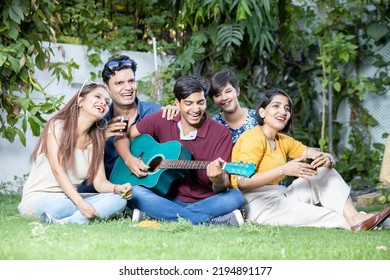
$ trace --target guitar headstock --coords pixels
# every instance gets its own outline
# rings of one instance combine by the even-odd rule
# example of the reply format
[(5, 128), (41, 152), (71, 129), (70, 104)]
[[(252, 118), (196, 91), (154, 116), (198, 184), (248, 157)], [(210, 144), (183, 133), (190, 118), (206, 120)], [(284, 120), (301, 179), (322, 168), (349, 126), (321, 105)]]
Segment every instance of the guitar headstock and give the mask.
[(232, 163), (225, 163), (225, 165), (223, 168), (225, 171), (231, 174), (238, 175), (250, 178), (255, 172), (256, 170), (256, 165), (252, 163), (234, 162), (230, 162)]

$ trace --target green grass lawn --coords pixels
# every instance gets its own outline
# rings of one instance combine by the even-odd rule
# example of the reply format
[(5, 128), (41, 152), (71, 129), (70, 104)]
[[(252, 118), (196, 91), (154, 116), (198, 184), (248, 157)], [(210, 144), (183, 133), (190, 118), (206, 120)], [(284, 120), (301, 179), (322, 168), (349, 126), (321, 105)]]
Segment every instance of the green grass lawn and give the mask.
[(157, 228), (144, 228), (132, 223), (130, 218), (126, 218), (108, 222), (99, 222), (86, 225), (43, 225), (37, 220), (20, 216), (16, 209), (21, 195), (0, 195), (0, 260), (7, 260), (390, 260), (390, 229), (386, 229), (363, 232), (351, 232), (343, 230), (333, 229), (275, 227), (246, 223), (242, 228), (237, 228), (222, 226), (195, 226), (185, 222), (173, 223), (163, 223)]

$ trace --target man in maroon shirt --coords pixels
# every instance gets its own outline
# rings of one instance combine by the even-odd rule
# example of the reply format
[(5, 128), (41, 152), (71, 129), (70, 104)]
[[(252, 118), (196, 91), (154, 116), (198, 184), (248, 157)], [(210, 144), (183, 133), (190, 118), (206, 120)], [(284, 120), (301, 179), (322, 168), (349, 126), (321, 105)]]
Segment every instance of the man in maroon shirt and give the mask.
[[(236, 189), (231, 189), (229, 175), (221, 169), (225, 162), (230, 161), (232, 142), (230, 132), (226, 127), (208, 117), (206, 113), (206, 100), (208, 85), (201, 77), (190, 75), (178, 79), (174, 88), (176, 106), (180, 109), (180, 114), (172, 120), (168, 120), (161, 117), (161, 112), (153, 113), (134, 125), (129, 130), (129, 136), (132, 139), (142, 134), (149, 134), (162, 143), (173, 140), (180, 142), (192, 155), (192, 160), (203, 161), (210, 161), (205, 170), (192, 170), (183, 178), (174, 181), (170, 188), (170, 192), (165, 196), (160, 196), (148, 188), (141, 186), (133, 186), (133, 198), (128, 203), (129, 207), (135, 209), (133, 216), (133, 222), (142, 219), (145, 215), (154, 219), (168, 221), (176, 221), (180, 218), (187, 220), (195, 224), (225, 224), (240, 226), (244, 223), (240, 210), (243, 203), (242, 193)], [(129, 149), (129, 138), (125, 137), (117, 137), (115, 146), (119, 154), (133, 174), (140, 178), (148, 175), (148, 166), (136, 155), (132, 155)]]

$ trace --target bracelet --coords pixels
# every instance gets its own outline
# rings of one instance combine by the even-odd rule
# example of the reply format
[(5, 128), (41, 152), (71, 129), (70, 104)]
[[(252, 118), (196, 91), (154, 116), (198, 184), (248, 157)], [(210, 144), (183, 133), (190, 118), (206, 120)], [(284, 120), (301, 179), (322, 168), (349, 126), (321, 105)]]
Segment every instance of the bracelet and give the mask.
[(112, 192), (115, 194), (118, 194), (117, 190), (116, 192), (116, 187), (119, 185), (116, 184), (116, 186), (115, 184)]
[(280, 175), (284, 175), (284, 172), (281, 165), (279, 168)]

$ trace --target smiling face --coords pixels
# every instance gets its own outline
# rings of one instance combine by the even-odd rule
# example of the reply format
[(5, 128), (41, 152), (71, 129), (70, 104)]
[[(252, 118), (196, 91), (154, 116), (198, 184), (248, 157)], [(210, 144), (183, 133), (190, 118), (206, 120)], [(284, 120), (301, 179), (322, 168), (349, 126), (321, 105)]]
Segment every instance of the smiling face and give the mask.
[(229, 113), (232, 113), (236, 111), (239, 106), (238, 98), (239, 92), (229, 83), (227, 83), (225, 87), (222, 90), (212, 97), (213, 101), (217, 107), (218, 106), (223, 112)]
[(176, 99), (176, 105), (180, 110), (181, 116), (181, 120), (183, 128), (194, 129), (192, 128), (198, 129), (202, 125), (203, 121), (203, 116), (206, 110), (206, 100), (205, 96), (203, 92), (195, 92), (190, 95), (180, 100)]
[(291, 108), (289, 100), (286, 96), (279, 94), (272, 96), (270, 103), (264, 108), (259, 108), (259, 114), (263, 121), (263, 125), (274, 130), (278, 132), (284, 129), (288, 123), (291, 117)]
[(107, 85), (112, 101), (116, 106), (129, 107), (136, 106), (136, 102), (137, 87), (135, 77), (133, 70), (129, 69), (123, 69), (119, 71), (116, 71), (114, 75), (112, 75)]
[(110, 97), (107, 90), (102, 86), (98, 86), (87, 94), (81, 97), (79, 97), (79, 103), (82, 112), (88, 113), (94, 116), (98, 120), (102, 119), (108, 112), (109, 111)]

